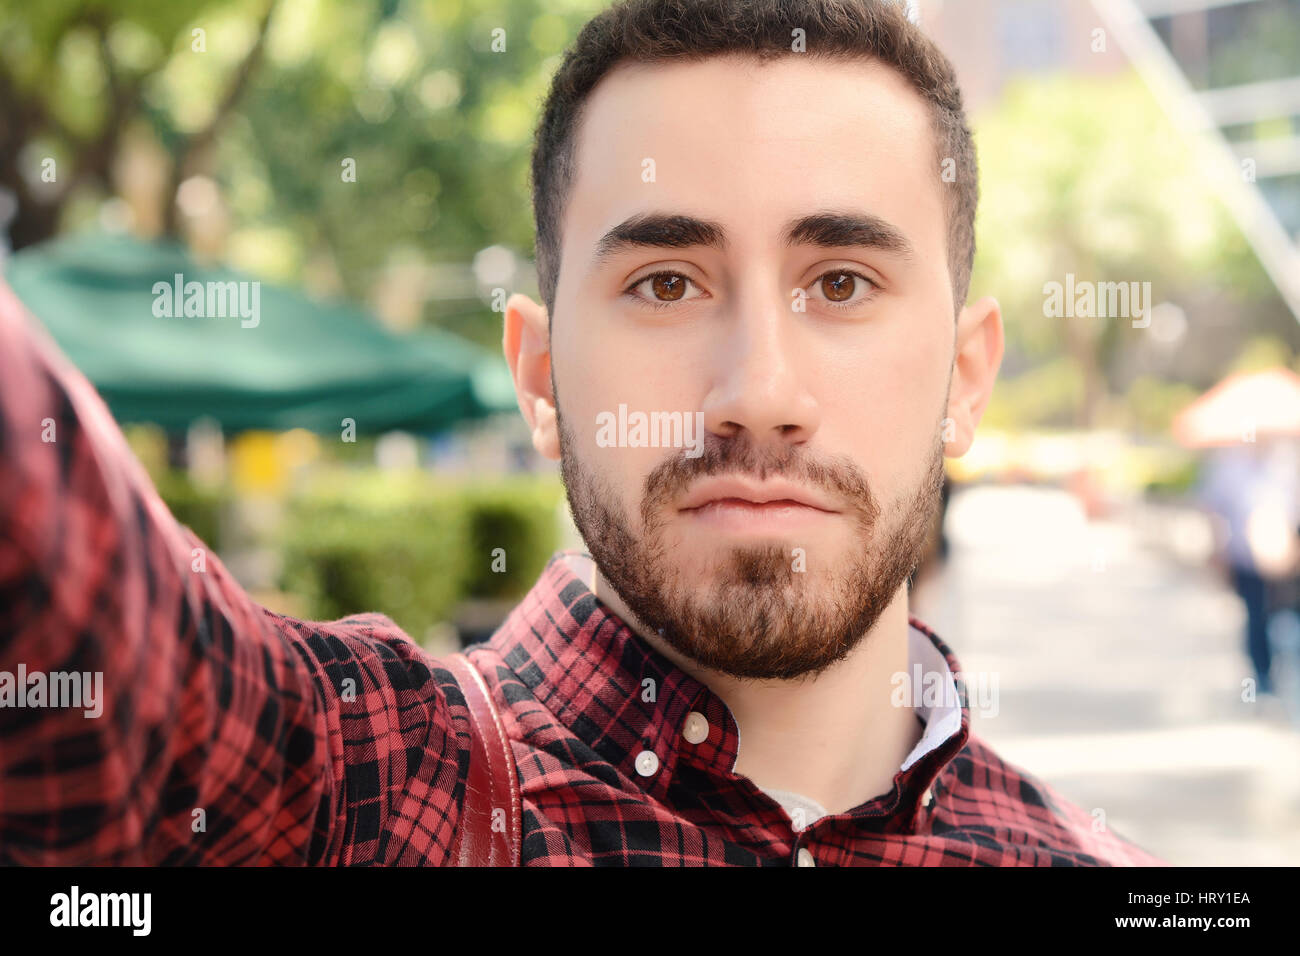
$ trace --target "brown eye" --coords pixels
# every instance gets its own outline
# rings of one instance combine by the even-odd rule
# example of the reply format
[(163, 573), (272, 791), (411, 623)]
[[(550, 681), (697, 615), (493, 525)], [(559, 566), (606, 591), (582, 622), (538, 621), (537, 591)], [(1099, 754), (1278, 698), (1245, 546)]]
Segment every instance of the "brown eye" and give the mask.
[(675, 301), (682, 297), (686, 288), (686, 278), (680, 275), (664, 273), (651, 277), (651, 289), (656, 299), (663, 301)]
[(851, 298), (856, 288), (855, 277), (848, 273), (829, 273), (821, 278), (822, 290), (828, 300), (835, 302), (841, 302)]

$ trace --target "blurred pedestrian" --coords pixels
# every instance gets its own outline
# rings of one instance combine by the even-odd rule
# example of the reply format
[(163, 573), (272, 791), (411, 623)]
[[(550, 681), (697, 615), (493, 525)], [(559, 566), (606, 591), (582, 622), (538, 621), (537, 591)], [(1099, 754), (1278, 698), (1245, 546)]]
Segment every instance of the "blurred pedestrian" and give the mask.
[(1213, 450), (1198, 490), (1201, 501), (1221, 519), (1217, 526), (1216, 557), (1224, 563), (1233, 586), (1246, 608), (1246, 649), (1254, 670), (1258, 693), (1273, 694), (1269, 622), (1295, 578), (1297, 566), (1297, 528), (1300, 523), (1300, 467), (1295, 440), (1260, 436), (1259, 440)]

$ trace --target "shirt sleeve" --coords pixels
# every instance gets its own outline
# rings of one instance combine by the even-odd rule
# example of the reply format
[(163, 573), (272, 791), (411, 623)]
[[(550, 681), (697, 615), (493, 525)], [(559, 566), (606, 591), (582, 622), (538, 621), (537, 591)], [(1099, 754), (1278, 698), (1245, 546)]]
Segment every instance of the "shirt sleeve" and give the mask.
[(369, 614), (321, 625), (275, 615), (253, 602), (204, 544), (170, 515), (98, 395), (0, 282), (0, 864), (354, 864), (445, 861), (468, 766), (467, 714), (453, 678), (383, 615)]

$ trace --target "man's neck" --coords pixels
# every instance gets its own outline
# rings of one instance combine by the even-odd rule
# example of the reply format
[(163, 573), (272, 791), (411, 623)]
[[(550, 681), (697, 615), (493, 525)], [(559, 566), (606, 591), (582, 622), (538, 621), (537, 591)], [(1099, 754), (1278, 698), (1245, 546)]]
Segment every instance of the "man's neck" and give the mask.
[(892, 706), (893, 675), (908, 670), (908, 604), (905, 584), (872, 628), (845, 659), (813, 678), (796, 681), (745, 681), (703, 668), (671, 647), (635, 617), (603, 575), (596, 571), (586, 578), (595, 595), (659, 652), (726, 701), (740, 731), (740, 746), (735, 769), (763, 789), (793, 791), (814, 799), (831, 813), (843, 812), (891, 789), (895, 775), (920, 738), (923, 730), (911, 706)]

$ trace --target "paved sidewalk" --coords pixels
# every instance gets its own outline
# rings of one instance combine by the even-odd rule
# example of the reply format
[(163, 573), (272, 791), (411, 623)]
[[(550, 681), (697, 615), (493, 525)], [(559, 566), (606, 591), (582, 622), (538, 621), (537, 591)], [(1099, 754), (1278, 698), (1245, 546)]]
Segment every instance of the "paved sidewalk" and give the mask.
[(953, 646), (968, 674), (997, 676), (997, 714), (973, 711), (973, 727), (1007, 759), (1028, 768), (1138, 844), (1177, 865), (1300, 865), (1300, 732), (1280, 711), (1242, 702), (1242, 681), (1251, 674), (1241, 646), (1242, 610), (1238, 600), (1206, 569), (1182, 564), (1164, 549), (1148, 547), (1149, 516), (1138, 513), (1105, 522), (1087, 522), (1068, 494), (1026, 487), (976, 487), (955, 493), (947, 519), (952, 546), (949, 567), (913, 594), (913, 610)]

